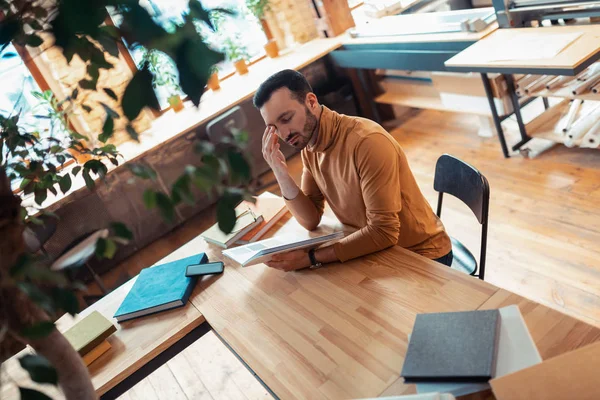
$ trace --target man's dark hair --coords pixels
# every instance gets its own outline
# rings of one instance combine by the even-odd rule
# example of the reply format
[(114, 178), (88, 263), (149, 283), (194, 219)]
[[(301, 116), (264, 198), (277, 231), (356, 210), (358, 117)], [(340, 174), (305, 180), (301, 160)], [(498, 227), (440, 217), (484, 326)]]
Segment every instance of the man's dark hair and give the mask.
[(259, 109), (270, 99), (274, 91), (284, 87), (288, 88), (295, 99), (302, 103), (304, 103), (307, 94), (312, 92), (312, 88), (304, 76), (299, 72), (287, 69), (278, 72), (272, 75), (261, 84), (254, 96), (253, 101), (254, 106)]

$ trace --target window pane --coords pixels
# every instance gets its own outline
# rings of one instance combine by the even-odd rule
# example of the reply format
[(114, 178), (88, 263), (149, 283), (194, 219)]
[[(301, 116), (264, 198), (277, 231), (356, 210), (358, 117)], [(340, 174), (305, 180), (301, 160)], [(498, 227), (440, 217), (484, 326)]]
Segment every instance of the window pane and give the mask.
[[(65, 144), (69, 136), (58, 121), (50, 118), (51, 109), (41, 100), (34, 96), (34, 92), (40, 93), (41, 91), (27, 67), (11, 43), (4, 50), (0, 56), (0, 94), (0, 114), (6, 117), (20, 114), (18, 125), (24, 132), (38, 132), (42, 146), (48, 147), (48, 141), (43, 139), (54, 138)], [(46, 162), (52, 162), (57, 168), (60, 164), (55, 157), (45, 154)], [(28, 147), (29, 154), (26, 159), (33, 160), (42, 160)], [(15, 162), (18, 158), (6, 158), (6, 153), (2, 156), (8, 163)], [(13, 190), (18, 187), (21, 181), (13, 181)]]

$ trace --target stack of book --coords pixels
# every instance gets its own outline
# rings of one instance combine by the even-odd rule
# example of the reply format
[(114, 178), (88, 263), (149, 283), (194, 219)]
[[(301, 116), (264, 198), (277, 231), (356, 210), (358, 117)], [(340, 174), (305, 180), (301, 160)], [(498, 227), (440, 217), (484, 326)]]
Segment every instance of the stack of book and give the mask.
[(268, 192), (266, 192), (255, 198), (256, 204), (245, 200), (236, 207), (236, 211), (237, 221), (231, 233), (227, 234), (223, 233), (217, 224), (215, 224), (201, 235), (206, 241), (224, 248), (228, 248), (235, 244), (245, 244), (254, 242), (258, 240), (276, 223), (287, 213), (287, 209), (284, 200), (280, 197)]
[(460, 396), (491, 389), (488, 381), (535, 365), (542, 361), (536, 346), (526, 326), (518, 307), (514, 305), (495, 310), (427, 314), (418, 314), (411, 337), (402, 373), (406, 383), (416, 383), (417, 393), (439, 392)]
[(107, 339), (111, 335), (116, 331), (116, 327), (105, 317), (97, 311), (94, 311), (74, 325), (63, 334), (82, 358), (86, 366), (88, 366), (102, 355), (111, 349), (111, 345)]

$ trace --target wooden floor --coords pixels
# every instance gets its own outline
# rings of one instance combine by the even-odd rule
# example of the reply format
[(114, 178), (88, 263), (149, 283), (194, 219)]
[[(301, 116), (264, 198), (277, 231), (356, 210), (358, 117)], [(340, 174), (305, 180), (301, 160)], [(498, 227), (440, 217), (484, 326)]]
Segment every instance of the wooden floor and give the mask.
[(268, 400), (273, 398), (246, 367), (235, 357), (212, 331), (203, 336), (118, 398), (122, 400), (210, 400), (214, 399), (247, 400)]
[[(479, 121), (476, 116), (424, 110), (391, 132), (403, 147), (415, 176), (423, 192), (435, 209), (437, 194), (433, 189), (433, 177), (436, 159), (443, 153), (452, 154), (477, 167), (488, 179), (491, 187), (490, 220), (486, 280), (496, 285), (600, 327), (600, 150), (571, 149), (559, 145), (534, 159), (525, 159), (519, 156), (504, 160), (496, 137), (484, 138), (477, 136)], [(214, 222), (213, 209), (196, 216), (185, 224), (136, 254), (104, 278), (111, 283), (124, 267), (133, 276), (142, 268), (151, 265), (199, 234)], [(442, 219), (449, 233), (462, 241), (475, 254), (479, 254), (480, 227), (468, 208), (456, 200), (446, 196)], [(299, 180), (301, 160), (298, 156), (288, 162), (295, 179)], [(198, 350), (198, 356), (210, 354), (206, 351)], [(229, 371), (225, 370), (225, 375), (215, 379), (225, 380)], [(278, 193), (278, 187), (270, 187), (271, 191)]]

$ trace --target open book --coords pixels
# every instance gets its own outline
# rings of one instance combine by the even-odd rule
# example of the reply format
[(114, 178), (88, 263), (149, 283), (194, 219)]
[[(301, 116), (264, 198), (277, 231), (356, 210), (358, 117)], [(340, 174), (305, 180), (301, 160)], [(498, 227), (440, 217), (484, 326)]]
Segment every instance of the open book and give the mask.
[(235, 261), (245, 267), (269, 261), (273, 255), (299, 249), (315, 248), (337, 240), (344, 237), (344, 232), (340, 231), (329, 234), (315, 237), (307, 237), (307, 235), (289, 234), (280, 235), (275, 237), (223, 251), (223, 255)]

